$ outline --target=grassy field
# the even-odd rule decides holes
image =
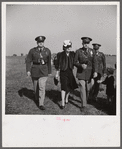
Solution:
[[[70,95],[69,99],[69,103],[66,107],[66,108],[62,110],[60,109],[61,99],[60,88],[60,84],[57,86],[54,85],[53,79],[55,72],[55,70],[53,66],[52,67],[53,73],[52,71],[52,76],[49,77],[47,81],[46,88],[46,92],[45,105],[46,109],[45,111],[41,111],[36,104],[34,100],[34,98],[33,85],[30,77],[29,79],[26,75],[25,56],[21,57],[17,56],[18,57],[6,57],[6,85],[5,110],[5,114],[29,114],[50,115],[114,115],[113,109],[106,104],[106,102],[105,85],[103,91],[99,92],[98,98],[98,102],[96,103],[88,104],[87,109],[82,112],[80,111],[81,103],[79,96],[79,89],[75,90],[73,94]],[[114,56],[107,56],[106,58],[107,62],[107,66],[112,66],[113,68],[116,61],[116,57]]]

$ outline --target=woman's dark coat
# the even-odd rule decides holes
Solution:
[[[68,65],[68,58],[66,54],[67,53],[63,51],[63,52],[58,53],[57,56],[57,60],[55,62],[55,67],[57,70],[61,70],[65,71],[67,69]],[[75,54],[72,50],[69,54],[69,68],[72,69],[73,69],[74,65],[74,58]]]

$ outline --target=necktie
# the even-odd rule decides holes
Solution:
[[[87,50],[88,49],[84,50],[84,53],[87,57],[88,52],[87,54]]]
[[[44,64],[45,64],[43,57],[41,53],[43,49],[41,47],[40,50],[40,55],[41,63]]]

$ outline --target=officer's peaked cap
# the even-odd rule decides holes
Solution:
[[[97,43],[94,43],[91,45],[100,47],[101,45]]]
[[[83,37],[80,39],[84,42],[82,43],[89,43],[87,44],[91,43],[89,42],[93,40],[89,37]]]
[[[34,39],[38,42],[45,42],[43,41],[47,38],[44,36],[39,36]]]

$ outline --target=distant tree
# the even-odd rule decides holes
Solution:
[[[17,54],[13,54],[13,56],[17,56]]]
[[[27,53],[25,56],[25,64],[27,60]]]
[[[21,56],[23,56],[23,53],[21,53]]]

